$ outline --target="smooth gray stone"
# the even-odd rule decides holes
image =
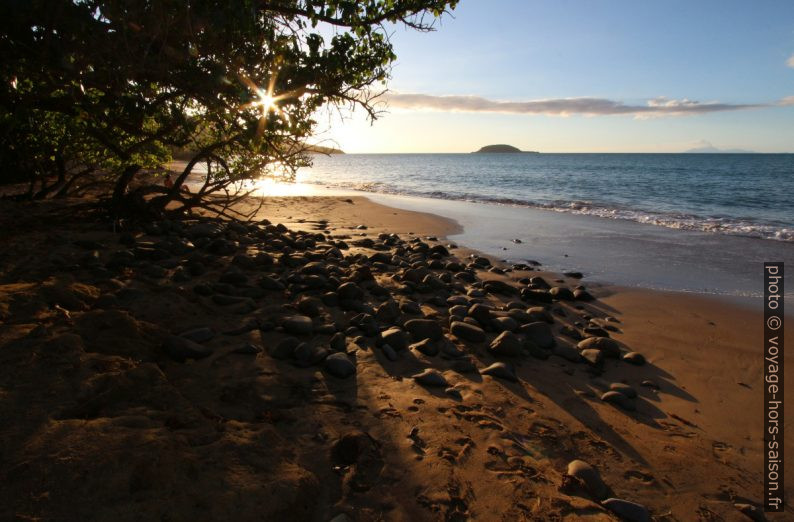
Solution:
[[[517,382],[518,380],[511,366],[510,366],[503,362],[496,362],[491,365],[479,371],[480,374],[493,376],[513,382]]]
[[[483,330],[477,326],[465,322],[455,321],[450,325],[450,332],[457,337],[465,341],[476,343],[484,342],[486,338]]]
[[[340,378],[347,378],[356,373],[356,366],[345,353],[338,352],[332,354],[325,358],[324,365],[327,371],[334,376]]]
[[[610,498],[603,501],[602,505],[626,521],[631,522],[650,522],[651,520],[650,514],[647,508],[640,504],[621,499]]]
[[[424,339],[429,339],[433,341],[439,341],[443,336],[443,332],[439,324],[435,320],[429,319],[411,319],[405,323],[405,329],[408,330],[415,341],[420,341]]]
[[[442,374],[440,374],[437,370],[428,368],[418,374],[413,375],[412,378],[421,385],[432,387],[448,387],[449,384]]]
[[[522,354],[522,343],[516,335],[508,331],[504,331],[491,342],[489,349],[492,354],[496,355],[516,357]]]
[[[608,493],[608,489],[596,468],[584,461],[576,459],[570,462],[567,467],[567,474],[579,480],[583,483],[590,494],[595,498],[599,500],[605,498]]]
[[[179,336],[172,335],[167,337],[162,346],[163,350],[169,357],[178,362],[183,362],[189,359],[202,359],[210,356],[214,351],[210,348]]]
[[[207,327],[200,327],[180,333],[179,336],[197,343],[202,343],[210,340],[215,337],[215,332],[211,328]]]
[[[632,399],[637,397],[637,393],[635,389],[629,385],[624,383],[611,383],[610,386],[610,390],[619,392],[627,397]]]
[[[608,403],[619,406],[621,408],[628,411],[634,411],[636,407],[632,399],[628,398],[625,394],[613,390],[605,393],[601,396],[601,400]]]
[[[523,334],[527,340],[539,347],[545,349],[549,349],[553,347],[555,343],[551,328],[548,323],[539,321],[523,325],[518,329],[518,333]]]
[[[296,315],[294,316],[290,316],[284,319],[283,325],[285,330],[289,333],[297,335],[312,335],[314,328],[311,318],[307,316]]]
[[[590,337],[578,343],[577,347],[579,350],[590,349],[598,349],[603,351],[605,356],[613,358],[618,358],[620,355],[620,346],[615,340],[604,337]]]

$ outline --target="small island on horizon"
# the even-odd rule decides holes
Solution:
[[[478,150],[472,153],[523,153],[538,154],[538,151],[523,151],[511,145],[505,144],[495,144],[491,145],[487,145],[482,147]]]

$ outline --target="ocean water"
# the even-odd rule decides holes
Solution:
[[[542,154],[384,154],[316,156],[312,167],[299,171],[298,181],[331,188],[449,200],[456,200],[535,208],[635,222],[676,229],[794,242],[794,154]]]

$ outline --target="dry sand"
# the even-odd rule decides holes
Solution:
[[[342,349],[355,364],[355,375],[336,378],[322,362],[308,366],[272,356],[287,334],[278,327],[285,315],[296,315],[297,293],[273,290],[223,306],[192,290],[196,284],[217,282],[233,255],[205,255],[205,273],[174,283],[173,272],[189,265],[190,250],[107,272],[103,267],[124,248],[106,224],[4,202],[0,212],[0,451],[0,520],[321,520],[425,520],[616,520],[598,501],[606,495],[646,505],[655,520],[749,520],[733,504],[762,502],[761,314],[701,297],[587,285],[598,301],[556,301],[544,305],[551,313],[557,346],[570,348],[577,343],[559,332],[566,325],[580,333],[590,318],[609,329],[609,336],[648,358],[643,367],[607,358],[600,376],[585,364],[560,357],[493,356],[487,342],[469,343],[448,333],[448,307],[431,301],[435,294],[449,295],[449,284],[432,293],[399,293],[405,271],[372,267],[376,282],[399,301],[410,300],[445,329],[439,355],[429,356],[415,349],[400,350],[393,362],[374,336],[351,330]],[[259,215],[291,229],[349,237],[348,242],[389,232],[408,240],[414,232],[432,247],[458,226],[435,216],[383,207],[361,197],[271,198]],[[180,363],[162,349],[169,336],[197,327],[211,328],[215,337],[200,343],[209,356]],[[609,491],[607,495],[587,491],[564,475],[569,461],[584,459],[598,470]],[[639,393],[632,412],[599,400],[605,386],[625,381]],[[537,275],[571,288],[580,282],[537,271],[500,274],[477,269],[477,278],[510,282]],[[322,304],[314,323],[346,329],[357,313]],[[466,371],[462,359],[481,369],[499,360],[514,365],[518,382]],[[298,270],[286,259],[276,265],[241,268],[251,280],[266,274],[276,277]],[[278,253],[273,242],[245,241],[246,231],[226,231],[226,238],[241,241],[241,251]],[[454,390],[422,386],[410,377],[427,368],[438,370]],[[365,302],[377,306],[380,302],[355,264],[340,271],[341,276],[369,289]],[[295,338],[314,347],[329,348],[331,332]],[[498,308],[519,298],[489,292],[484,300]],[[165,239],[164,234],[138,236],[138,247]],[[402,313],[398,319],[380,322],[381,329],[421,315]],[[376,252],[356,246],[343,254]],[[443,355],[456,349],[465,353],[461,359]],[[450,253],[463,259],[469,252],[457,248]],[[643,380],[654,380],[659,390],[641,385]],[[244,282],[228,293],[247,291]],[[254,320],[259,327],[243,332]]]

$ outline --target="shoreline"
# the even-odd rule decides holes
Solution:
[[[320,185],[296,182],[267,184],[265,190],[278,196],[359,196],[388,207],[421,212],[431,212],[440,218],[454,220],[462,229],[449,234],[449,239],[508,263],[520,263],[529,260],[541,261],[544,267],[553,272],[581,271],[590,280],[601,284],[726,297],[738,304],[752,305],[762,297],[762,272],[759,268],[764,261],[782,260],[794,265],[794,243],[713,232],[673,229],[662,226],[599,216],[574,214],[545,209],[490,203],[430,198],[331,188]],[[786,290],[786,298],[794,298],[794,287]]]

